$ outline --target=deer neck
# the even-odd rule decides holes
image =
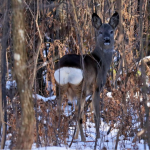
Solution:
[[[113,53],[112,49],[114,48],[110,49],[107,49],[105,50],[100,47],[96,47],[92,53],[91,53],[95,59],[96,59],[102,62],[102,65],[107,68],[110,66],[112,59]]]

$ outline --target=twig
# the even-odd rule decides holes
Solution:
[[[76,132],[77,123],[77,119],[76,122],[76,124],[72,138],[71,142],[69,146],[70,148],[73,142],[74,137]]]
[[[37,66],[38,58],[41,46],[43,39],[42,41],[42,36],[39,28],[38,21],[38,11],[39,11],[37,8],[37,13],[35,23],[36,23],[36,27],[38,31],[39,35],[39,39],[37,49],[37,53],[35,58],[34,65],[33,75],[32,82],[31,86],[33,87],[35,77],[36,77]],[[37,0],[37,4],[38,6],[36,7],[39,7],[39,4]]]

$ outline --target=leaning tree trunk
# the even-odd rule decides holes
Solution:
[[[25,18],[23,8],[23,0],[12,0],[12,7],[13,13],[12,20],[13,26],[12,30],[13,34],[13,40],[14,60],[14,70],[13,70],[15,78],[16,78],[17,85],[17,89],[18,91],[21,104],[21,125],[19,129],[19,133],[17,137],[17,142],[15,148],[18,149],[31,149],[31,147],[33,142],[34,120],[35,116],[34,115],[33,102],[32,98],[31,87],[29,81],[29,76],[27,62],[26,46],[25,29]]]

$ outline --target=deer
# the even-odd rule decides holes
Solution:
[[[77,129],[76,133],[75,138],[78,138],[78,131],[80,131],[81,139],[81,141],[86,141],[83,130],[82,125],[82,120],[84,113],[84,106],[86,101],[86,97],[90,95],[92,95],[92,103],[94,111],[94,116],[96,132],[96,137],[99,138],[100,136],[99,128],[100,124],[100,93],[102,89],[106,82],[107,74],[111,64],[114,50],[114,33],[116,28],[119,23],[119,15],[116,11],[111,17],[108,23],[102,23],[102,21],[100,17],[95,13],[92,14],[92,24],[95,29],[96,37],[96,42],[95,49],[89,54],[80,55],[74,54],[67,54],[60,58],[58,62],[56,63],[55,64],[55,68],[54,77],[56,81],[56,83],[59,87],[59,97],[57,101],[57,108],[58,114],[61,110],[62,100],[63,95],[66,94],[69,100],[73,100],[76,99],[77,101],[78,114],[77,115]]]

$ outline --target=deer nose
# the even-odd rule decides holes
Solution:
[[[110,42],[110,38],[108,37],[104,37],[104,41],[106,42]]]
[[[110,38],[108,37],[104,37],[104,45],[107,46],[110,44]]]

